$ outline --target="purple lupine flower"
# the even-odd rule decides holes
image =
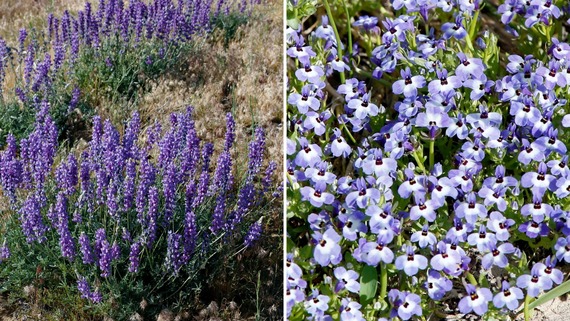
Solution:
[[[20,216],[19,218],[22,225],[22,229],[28,243],[31,243],[35,241],[41,243],[46,240],[45,234],[48,228],[44,225],[43,220],[41,213],[40,196],[34,193],[28,196],[24,203],[19,212]]]
[[[131,245],[130,249],[129,260],[129,266],[128,271],[132,273],[134,273],[138,272],[138,270],[140,262],[140,254],[142,247],[141,243],[140,242],[136,242]]]
[[[0,247],[0,263],[1,263],[9,258],[10,258],[11,254],[9,249],[7,245],[7,241],[5,239],[3,243]]]
[[[91,291],[90,287],[85,277],[81,276],[79,276],[77,282],[78,290],[81,294],[81,298],[84,298],[89,300],[94,303],[100,303],[102,300],[102,296],[100,292],[98,291]]]
[[[183,239],[183,261],[188,262],[193,254],[196,244],[198,232],[196,225],[196,218],[195,214],[191,209],[187,207],[185,211]]]
[[[77,286],[79,291],[81,294],[81,298],[90,299],[91,297],[91,292],[90,287],[85,277],[80,277],[77,282]]]
[[[101,277],[110,277],[111,263],[113,257],[112,248],[106,237],[106,233],[104,228],[101,228],[96,231],[95,235],[96,245],[96,251],[98,258],[98,265],[101,271]]]
[[[158,215],[159,199],[159,194],[158,190],[155,186],[151,186],[149,190],[148,195],[148,207],[147,216],[145,217],[144,224],[143,239],[145,240],[147,248],[151,248],[156,238],[157,228]]]
[[[8,48],[5,41],[2,39],[0,39],[0,84],[4,85],[5,74],[6,76],[6,68],[8,64]],[[0,96],[2,96],[2,90],[0,87]],[[24,49],[19,50],[22,52],[23,50]],[[23,45],[23,42],[20,43]],[[25,29],[21,29],[24,30],[25,32]]]
[[[17,157],[18,146],[15,138],[12,134],[8,134],[6,141],[7,145],[4,151],[0,155],[0,182],[4,192],[8,195],[12,203],[16,202],[16,197],[15,193],[17,188],[24,178],[22,177],[23,171],[23,164]]]
[[[464,314],[472,312],[472,311],[478,315],[482,315],[486,313],[488,309],[488,304],[493,298],[492,292],[487,288],[477,288],[471,284],[465,284],[467,295],[463,297],[460,301],[458,305],[459,311]]]
[[[163,222],[166,225],[170,224],[175,207],[176,187],[178,184],[177,177],[178,179],[177,167],[175,163],[172,162],[167,166],[166,171],[163,176],[163,193],[164,197]]]
[[[247,233],[244,239],[244,244],[246,248],[253,247],[256,242],[260,238],[262,231],[261,219],[252,224]]]
[[[118,221],[120,219],[119,210],[118,199],[119,195],[118,194],[118,181],[112,180],[111,179],[108,185],[106,197],[106,205],[108,210],[108,214],[114,219]]]
[[[82,254],[82,260],[84,264],[91,264],[95,262],[95,259],[93,251],[88,236],[82,231],[80,236],[79,239],[80,250]]]
[[[70,261],[73,261],[75,254],[75,245],[73,239],[69,230],[68,224],[69,218],[67,210],[67,199],[63,192],[59,192],[56,199],[55,216],[55,227],[60,237],[59,241],[60,245],[61,252],[63,257],[70,259]]]
[[[212,222],[210,227],[210,231],[214,234],[217,234],[224,226],[225,215],[226,205],[226,196],[223,194],[219,194],[216,199],[216,205],[213,212],[212,217]]]
[[[173,275],[178,275],[179,271],[183,264],[183,260],[181,248],[182,244],[182,236],[179,234],[168,230],[167,243],[167,250],[165,262],[166,267],[171,271]]]

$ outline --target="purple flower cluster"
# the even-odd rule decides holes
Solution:
[[[136,111],[128,122],[123,137],[110,122],[94,117],[92,138],[79,160],[71,154],[56,165],[57,131],[45,108],[38,111],[35,130],[19,143],[10,136],[6,148],[0,153],[1,181],[3,190],[11,200],[11,205],[18,214],[22,233],[30,246],[59,248],[61,257],[80,271],[91,271],[85,277],[105,278],[107,282],[115,282],[125,274],[120,268],[128,266],[128,273],[135,276],[149,265],[143,262],[163,262],[162,274],[171,274],[174,278],[202,264],[201,260],[227,245],[244,243],[249,248],[261,235],[260,213],[255,209],[269,198],[274,185],[270,177],[276,165],[269,165],[265,174],[262,170],[265,149],[263,130],[258,127],[255,139],[251,142],[249,163],[243,181],[234,182],[234,161],[231,156],[235,135],[235,122],[231,114],[227,114],[228,134],[215,171],[210,164],[214,151],[213,144],[202,143],[196,131],[191,106],[183,113],[171,114],[169,130],[163,132],[160,126],[151,127],[145,134],[140,129],[140,118]],[[91,291],[85,278],[79,278],[78,288],[83,297],[97,303],[102,301],[102,293]],[[10,258],[8,246],[17,240],[7,239],[0,249],[0,262]],[[141,140],[144,134],[147,138],[144,145]],[[224,244],[212,244],[213,240]]]
[[[379,19],[361,16],[347,32],[359,35],[363,40],[349,47],[339,41],[346,39],[329,25],[335,14],[328,13],[306,39],[304,30],[288,28],[286,37],[289,46],[288,113],[287,166],[290,236],[294,244],[288,264],[287,309],[289,318],[327,319],[336,314],[328,300],[346,301],[352,315],[344,320],[363,320],[362,311],[378,310],[373,316],[398,317],[404,321],[424,314],[421,302],[426,299],[441,301],[452,291],[454,281],[464,281],[463,295],[456,309],[461,313],[485,314],[489,309],[504,311],[518,308],[525,294],[535,297],[563,281],[556,265],[568,259],[570,177],[567,162],[568,137],[561,134],[570,124],[565,94],[570,78],[570,45],[553,37],[547,45],[552,47],[541,56],[506,54],[506,69],[498,63],[497,39],[486,35],[479,41],[481,48],[473,48],[476,20],[464,18],[478,15],[480,1],[394,1],[393,10],[403,9],[406,13],[384,18],[380,31],[373,31]],[[360,294],[360,302],[370,305],[361,309],[347,302],[354,299],[348,284],[356,288],[350,279],[370,266],[387,275],[380,279],[380,293],[389,295],[368,301]],[[511,13],[525,16],[529,29],[538,21],[547,25],[562,16],[562,11],[548,1],[506,1],[514,8]],[[527,265],[525,249],[514,246],[517,239],[533,244],[544,238],[555,244],[552,257],[541,256],[525,270],[514,267]],[[482,273],[500,275],[504,282],[496,286],[478,285],[474,276]],[[347,54],[339,59],[347,63],[347,68],[337,69],[326,57],[330,54],[337,55],[342,48]],[[422,27],[432,16],[442,21],[440,33]],[[376,102],[380,96],[391,106],[383,106]],[[379,79],[381,84],[365,81],[366,77]],[[389,302],[390,310],[375,305]],[[374,66],[369,75],[362,70]]]

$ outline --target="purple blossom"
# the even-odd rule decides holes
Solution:
[[[549,275],[544,272],[544,264],[539,265],[537,262],[532,268],[529,274],[525,274],[518,277],[516,283],[517,287],[527,289],[527,294],[532,297],[536,297],[544,290],[548,290],[552,288],[553,282]]]
[[[398,80],[393,84],[392,89],[395,94],[401,94],[403,93],[405,97],[409,98],[417,96],[417,90],[421,88],[425,87],[426,81],[424,77],[420,75],[413,76],[408,66],[406,69],[401,70],[401,76],[403,79]]]
[[[333,228],[329,228],[326,232],[322,234],[318,232],[314,233],[314,238],[317,243],[315,247],[314,253],[314,257],[317,263],[323,266],[329,265],[331,263],[334,265],[338,264],[342,259],[341,248],[338,243],[341,241],[342,237],[335,232]]]
[[[405,253],[405,254],[396,258],[395,263],[396,269],[404,271],[408,276],[412,276],[417,274],[418,270],[422,270],[426,269],[428,264],[428,260],[422,255],[415,253],[415,248],[410,245],[405,245],[402,249]]]
[[[252,224],[247,233],[244,240],[244,245],[247,247],[252,247],[257,241],[260,237],[262,232],[262,228],[261,221],[259,220]]]
[[[487,288],[476,288],[474,285],[468,284],[465,285],[467,295],[463,297],[460,301],[458,306],[461,313],[466,314],[472,312],[472,311],[478,315],[482,315],[486,313],[488,309],[488,304],[493,298],[491,291]]]
[[[356,271],[350,270],[345,269],[347,268],[342,267],[338,267],[334,269],[334,274],[338,281],[337,286],[336,284],[335,291],[337,292],[343,289],[347,289],[349,291],[353,293],[359,293],[360,289],[359,275]]]

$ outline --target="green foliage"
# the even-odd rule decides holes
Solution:
[[[222,14],[214,16],[212,19],[212,24],[215,29],[219,29],[223,36],[224,41],[224,45],[227,49],[230,41],[234,39],[238,30],[240,26],[245,25],[249,21],[249,17],[247,14],[238,12],[232,12],[227,15]]]

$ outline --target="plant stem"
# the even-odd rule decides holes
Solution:
[[[380,297],[383,301],[386,296],[388,279],[387,276],[387,268],[385,264],[384,263],[380,263],[380,280],[381,284],[380,291]]]
[[[347,19],[347,25],[348,35],[347,33],[348,39],[348,52],[351,57],[353,53],[352,42],[351,28],[350,21],[350,17],[347,5],[345,0],[342,0],[342,4],[344,8]]]
[[[431,140],[430,138],[429,151],[429,168],[433,170],[434,162],[434,150],[435,140],[433,137]]]
[[[324,3],[328,18],[330,23],[333,28],[334,31],[337,44],[337,55],[341,60],[343,56],[342,51],[340,38],[330,7],[328,0],[323,0]],[[346,83],[345,82],[345,78],[344,71],[340,72],[340,79],[342,84]]]
[[[525,321],[530,321],[530,315],[529,306],[531,299],[531,297],[527,294],[525,298],[524,307],[524,317]]]
[[[417,150],[414,150],[412,153],[412,155],[416,161],[417,165],[424,174],[426,174],[427,173],[425,168],[423,164],[423,161],[420,159],[418,153],[417,155]]]

